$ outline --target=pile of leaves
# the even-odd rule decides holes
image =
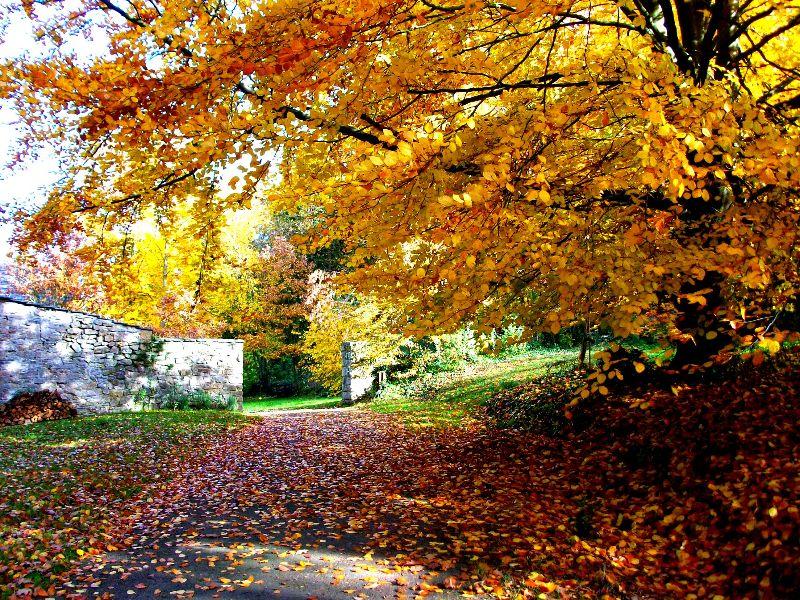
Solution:
[[[501,391],[490,398],[486,403],[486,414],[501,427],[513,428],[555,436],[562,436],[571,425],[565,414],[565,407],[585,384],[584,375],[569,367],[557,372],[548,374],[514,388]]]
[[[16,395],[7,403],[0,405],[0,426],[27,424],[45,421],[71,418],[77,416],[77,411],[73,404],[63,399],[58,392],[45,390],[30,392],[24,392]]]
[[[611,593],[616,597],[637,594],[674,597],[690,594],[724,597],[788,597],[800,587],[800,473],[796,448],[800,438],[800,373],[798,355],[791,355],[755,372],[730,371],[726,380],[718,377],[706,384],[660,386],[587,404],[591,427],[580,427],[564,417],[564,400],[582,386],[581,378],[545,377],[496,395],[488,402],[487,413],[502,424],[546,435],[526,436],[531,478],[544,471],[551,477],[549,513],[562,510],[562,526],[572,536],[571,561],[562,557],[563,564],[579,564],[570,576],[548,558],[549,572],[572,578],[566,587],[580,587],[597,594]],[[546,439],[558,435],[564,440],[557,448]],[[533,496],[534,506],[542,506],[541,490]],[[548,574],[541,564],[537,572]]]
[[[598,482],[589,496],[596,501],[595,521],[598,536],[608,541],[629,542],[631,533],[648,533],[646,562],[673,574],[674,582],[664,592],[691,591],[691,584],[730,597],[762,594],[788,598],[800,585],[800,466],[797,459],[797,445],[800,440],[800,372],[795,361],[776,373],[767,369],[731,380],[696,386],[679,386],[622,399],[600,415],[593,429],[572,439],[586,459],[576,473],[582,480]],[[629,574],[641,573],[641,568],[631,564]]]
[[[217,411],[175,412],[155,411],[143,413],[110,415],[2,428],[0,432],[0,598],[6,598],[21,590],[33,590],[40,596],[54,595],[54,582],[80,558],[123,547],[130,541],[130,526],[148,503],[148,493],[157,494],[153,486],[164,486],[193,466],[192,459],[216,437],[247,422],[241,415]]]

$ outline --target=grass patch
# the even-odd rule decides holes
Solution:
[[[492,396],[499,391],[511,388],[541,376],[569,362],[574,362],[577,356],[576,351],[547,352],[503,361],[483,360],[461,371],[449,373],[428,374],[412,381],[391,384],[381,391],[378,397],[365,406],[375,412],[385,414],[398,414],[407,425],[422,427],[442,427],[464,425],[474,422],[476,411]]]
[[[245,398],[243,405],[243,409],[245,413],[251,413],[276,410],[313,409],[334,408],[341,405],[341,398],[337,397],[330,397],[302,396],[301,397],[283,398],[271,398],[263,397]]]
[[[60,573],[66,572],[78,557],[106,550],[120,543],[118,520],[152,482],[166,483],[180,473],[182,466],[216,436],[247,423],[249,418],[234,412],[197,410],[185,412],[155,411],[107,415],[0,428],[0,598],[9,598],[19,589],[36,588],[47,591]]]
[[[46,446],[89,443],[93,445],[103,445],[111,438],[120,436],[129,439],[133,437],[144,437],[156,433],[167,433],[174,435],[206,429],[225,429],[239,424],[243,419],[242,415],[230,411],[208,410],[187,411],[154,410],[150,411],[122,413],[45,422],[27,425],[19,425],[0,428],[0,442],[5,450],[9,450],[6,445],[20,452],[26,445]],[[14,456],[8,455],[0,455],[0,466],[4,466]]]

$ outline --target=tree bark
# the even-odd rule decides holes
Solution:
[[[587,368],[586,362],[588,351],[590,344],[590,324],[587,319],[583,324],[579,357],[579,363],[578,368],[581,372]]]

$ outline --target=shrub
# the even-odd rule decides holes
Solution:
[[[162,395],[158,404],[160,408],[171,410],[206,410],[210,409],[223,410],[231,410],[235,409],[237,404],[236,400],[233,396],[213,395],[204,390],[186,390],[175,385],[173,385]]]
[[[243,389],[246,396],[263,395],[273,397],[287,397],[294,396],[309,390],[310,386],[309,379],[310,375],[309,371],[298,364],[298,359],[293,356],[285,356],[270,358],[257,351],[244,353]]]
[[[464,328],[452,334],[411,339],[405,341],[400,345],[395,362],[387,368],[390,374],[404,373],[407,377],[423,373],[435,373],[452,372],[478,360],[478,346],[473,331],[468,328]]]

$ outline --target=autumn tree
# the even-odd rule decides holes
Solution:
[[[484,330],[508,324],[553,331],[580,323],[604,324],[622,337],[658,322],[678,345],[673,366],[707,365],[739,335],[767,336],[773,313],[789,305],[797,293],[800,73],[800,5],[780,0],[567,0],[442,2],[427,0],[325,2],[306,0],[208,2],[204,1],[84,0],[74,10],[54,2],[23,3],[48,50],[40,56],[22,56],[3,65],[0,94],[16,108],[25,137],[19,159],[43,142],[61,150],[70,169],[44,208],[25,222],[24,245],[48,244],[77,227],[116,231],[147,209],[166,215],[183,199],[194,196],[192,236],[212,236],[224,214],[266,193],[281,208],[320,215],[304,243],[306,252],[337,241],[350,261],[344,282],[377,297],[396,300],[405,315],[395,325],[410,334],[447,331],[472,321]],[[105,51],[87,62],[75,49],[80,35],[107,40]],[[281,168],[281,184],[275,184],[273,163]]]
[[[306,363],[313,381],[332,392],[341,390],[342,376],[341,346],[344,341],[362,341],[367,342],[362,351],[361,360],[375,367],[387,366],[396,360],[400,345],[404,341],[401,335],[389,333],[395,309],[385,301],[353,294],[338,294],[330,279],[330,275],[318,270],[309,299],[312,309],[309,319],[309,327],[303,339],[303,351],[306,357]]]
[[[306,301],[309,293],[311,269],[307,260],[284,238],[274,238],[266,247],[258,248],[255,254],[238,266],[236,276],[238,284],[217,286],[219,312],[225,323],[225,333],[245,340],[248,350],[257,350],[271,358],[287,355],[297,357],[301,354],[301,343],[311,308]]]
[[[73,236],[66,240],[62,247],[48,247],[43,252],[18,256],[16,261],[7,266],[6,272],[9,293],[35,302],[77,310],[97,311],[103,303],[103,292],[96,274],[89,264],[82,260],[79,250],[81,245],[80,238]]]

